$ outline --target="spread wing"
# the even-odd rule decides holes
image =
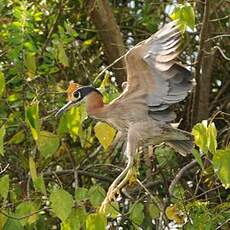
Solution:
[[[174,104],[183,100],[192,86],[191,79],[192,79],[191,72],[175,61],[180,52],[181,40],[181,33],[176,21],[173,21],[166,25],[156,33],[146,40],[139,43],[126,54],[127,80],[127,86],[124,93],[129,100],[134,100],[134,95],[138,95],[138,97],[142,97],[145,101],[151,116],[159,120],[170,121],[175,118],[174,114],[169,110],[170,105]],[[133,95],[129,97],[128,95]]]

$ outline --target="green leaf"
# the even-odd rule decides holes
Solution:
[[[29,201],[27,201],[20,204],[16,207],[16,209],[15,213],[18,218],[24,217],[25,216],[29,216],[21,219],[20,222],[24,227],[27,223],[30,224],[31,224],[37,221],[38,217],[38,214],[34,214],[37,210],[36,206],[33,202]]]
[[[46,196],[47,195],[46,190],[45,183],[42,175],[39,176],[33,181],[35,189],[37,190],[35,191],[38,191],[42,193]]]
[[[62,224],[61,229],[64,230],[78,230],[82,228],[86,220],[87,214],[84,208],[83,207],[79,207],[77,208],[73,208],[71,213],[68,219]]]
[[[105,191],[102,187],[98,185],[95,185],[91,187],[88,192],[88,196],[91,203],[94,207],[98,207],[101,204],[105,197]]]
[[[188,3],[185,3],[184,7],[182,9],[182,17],[183,21],[185,24],[186,25],[191,29],[194,30],[195,24],[195,15],[193,7]]]
[[[50,196],[51,207],[56,216],[61,219],[62,222],[66,222],[64,221],[69,217],[72,210],[73,204],[73,199],[71,195],[66,191],[62,189],[57,189],[52,192]]]
[[[58,136],[49,132],[45,131],[41,131],[39,137],[37,141],[37,145],[39,150],[41,153],[43,157],[47,158],[52,156],[57,150],[59,146],[60,142]]]
[[[111,144],[112,143],[116,133],[116,130],[107,124],[102,122],[98,122],[95,126],[94,128],[95,134],[97,138],[101,144],[104,148],[106,151],[108,148]]]
[[[68,67],[69,65],[69,63],[67,55],[66,55],[64,47],[62,42],[59,42],[58,47],[58,59],[61,64],[65,67]]]
[[[39,108],[38,103],[34,103],[34,104],[26,108],[26,121],[31,130],[34,140],[37,140],[40,132],[40,128],[39,113]]]
[[[3,229],[4,226],[7,221],[7,218],[4,214],[0,213],[0,229]],[[5,212],[5,210],[1,209],[1,210]]]
[[[3,157],[4,153],[4,142],[5,130],[5,126],[3,125],[0,129],[0,155],[2,155]]]
[[[192,153],[194,157],[202,169],[204,169],[204,167],[202,159],[200,154],[199,151],[198,151],[195,149],[194,148]]]
[[[144,205],[141,203],[135,203],[131,208],[130,219],[136,224],[141,225],[144,219]]]
[[[19,221],[14,219],[8,218],[7,221],[4,226],[3,230],[12,230],[10,229],[15,230],[24,230],[24,228]]]
[[[148,210],[151,218],[154,219],[159,218],[160,214],[160,211],[158,207],[153,203],[149,203],[148,206]]]
[[[195,15],[193,7],[188,3],[183,4],[185,5],[180,4],[176,5],[176,6],[173,11],[170,15],[170,17],[174,20],[178,20],[178,23],[181,24],[182,28],[182,32],[183,31],[188,27],[193,30],[194,30],[195,24]]]
[[[209,149],[209,151],[213,154],[217,153],[216,152],[217,144],[217,131],[214,123],[213,123],[209,124],[209,125],[207,129],[207,145]]]
[[[88,199],[88,189],[83,187],[78,187],[75,192],[75,198],[77,202],[83,201],[87,199]]]
[[[29,158],[29,162],[30,174],[33,181],[35,181],[37,177],[36,165],[34,160],[33,157],[30,156]]]
[[[63,120],[63,122],[66,122],[67,127],[70,134],[70,135],[75,142],[79,134],[79,131],[81,127],[82,122],[88,117],[86,110],[86,108],[84,104],[79,105],[81,106],[71,108],[66,114],[66,119]],[[62,127],[65,127],[63,124]]]
[[[1,71],[0,73],[0,98],[1,98],[4,92],[5,88],[5,80],[4,75]]]
[[[118,216],[119,212],[119,206],[117,201],[113,201],[115,202],[110,202],[107,206],[105,210],[105,214],[111,216],[109,217],[116,218]]]
[[[17,132],[8,142],[10,144],[19,144],[24,141],[25,137],[25,134],[23,130],[21,130]]]
[[[193,134],[195,140],[195,144],[201,149],[203,153],[207,153],[208,149],[207,144],[207,138],[208,140],[207,133],[207,124],[204,122],[200,123],[199,123],[194,126],[192,130],[192,134]]]
[[[219,150],[214,154],[213,159],[213,167],[215,172],[219,178],[225,188],[226,189],[230,188],[230,149],[225,149],[227,150]]]
[[[99,213],[93,213],[95,214],[91,214],[87,216],[86,223],[86,230],[102,230],[106,229],[106,225],[107,223],[106,218],[103,214]]]
[[[0,196],[5,200],[7,198],[9,190],[9,175],[5,175],[1,177],[0,180]]]
[[[30,79],[31,79],[35,76],[36,70],[36,63],[35,54],[30,52],[28,53],[26,53],[24,62],[27,69],[27,74]]]

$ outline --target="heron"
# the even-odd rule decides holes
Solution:
[[[192,152],[193,144],[193,139],[191,134],[185,131],[172,127],[170,123],[174,120],[176,116],[173,110],[173,105],[185,99],[188,93],[192,88],[192,74],[186,67],[178,62],[177,58],[181,51],[182,33],[178,21],[171,21],[154,34],[147,39],[139,43],[129,50],[124,56],[127,74],[127,82],[124,84],[125,88],[121,94],[108,104],[104,104],[102,94],[99,90],[92,86],[82,86],[73,91],[72,95],[72,99],[57,112],[56,116],[61,114],[72,106],[76,106],[85,100],[86,104],[86,109],[90,117],[106,122],[115,128],[119,134],[126,137],[126,145],[125,154],[127,157],[127,165],[118,177],[113,181],[108,190],[106,197],[101,206],[101,211],[105,210],[106,206],[111,202],[134,174],[134,161],[139,146],[144,145],[156,145],[163,142],[168,144],[179,153],[184,156]]]

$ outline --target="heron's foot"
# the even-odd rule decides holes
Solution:
[[[116,199],[116,195],[119,194],[120,194],[120,190],[127,184],[125,183],[129,183],[129,185],[134,184],[132,183],[136,182],[137,176],[137,172],[135,168],[131,168],[127,173],[127,174],[123,180],[117,185],[117,183],[114,183],[110,186],[108,191],[106,197],[102,203],[102,204],[99,210],[101,212],[105,212],[107,207],[111,201]]]
[[[116,195],[120,193],[121,192],[117,189],[117,185],[113,183],[109,188],[106,196],[103,202],[102,203],[100,208],[99,211],[100,212],[104,213],[106,210],[106,209],[110,202],[116,199]]]

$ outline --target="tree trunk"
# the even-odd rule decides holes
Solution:
[[[200,45],[198,53],[196,69],[195,70],[195,78],[197,84],[193,96],[192,114],[191,119],[191,127],[196,123],[208,118],[209,116],[210,95],[212,76],[211,76],[214,59],[214,52],[211,51],[211,42],[205,41],[209,38],[210,34],[210,28],[209,17],[211,6],[211,2],[208,0],[204,0],[204,9],[202,25],[200,35]]]
[[[116,59],[125,54],[126,50],[123,43],[121,33],[111,8],[109,4],[108,0],[89,0],[87,3],[87,8],[91,19],[93,23],[98,31],[98,34],[103,44],[104,48],[104,52],[109,64],[113,63]],[[122,82],[124,82],[126,78],[126,73],[125,68],[124,59],[120,60],[120,61],[113,65],[112,70],[115,74],[117,84],[121,89]]]

